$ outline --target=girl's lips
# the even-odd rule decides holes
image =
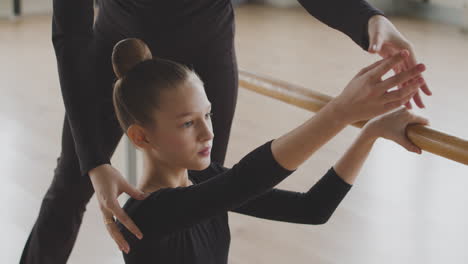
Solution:
[[[203,154],[208,152],[209,154],[209,152],[211,148],[212,147],[207,147],[203,149],[201,149],[203,150],[198,153]]]

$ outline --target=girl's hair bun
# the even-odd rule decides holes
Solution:
[[[135,38],[128,38],[120,41],[114,46],[112,54],[112,63],[114,71],[116,75],[119,79],[126,75],[134,66],[143,61],[152,59],[152,55],[150,50],[146,44],[142,40]]]

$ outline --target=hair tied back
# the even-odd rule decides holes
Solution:
[[[119,79],[126,75],[131,69],[141,62],[152,59],[152,54],[146,43],[139,39],[135,38],[128,38],[120,41],[114,46],[112,54],[112,63],[114,72]]]

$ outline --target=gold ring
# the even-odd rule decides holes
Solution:
[[[109,219],[104,219],[104,223],[107,225],[115,222],[114,219],[115,218],[111,218]]]

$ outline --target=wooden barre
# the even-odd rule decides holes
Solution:
[[[274,80],[268,77],[242,70],[239,70],[239,85],[247,89],[276,99],[299,107],[310,111],[317,112],[330,101],[334,98],[333,97],[282,81],[278,80]],[[468,141],[434,130],[426,126],[420,125],[409,125],[406,132],[411,141],[421,149],[446,158],[468,165]],[[351,124],[356,127],[362,128],[367,121],[363,121]]]

